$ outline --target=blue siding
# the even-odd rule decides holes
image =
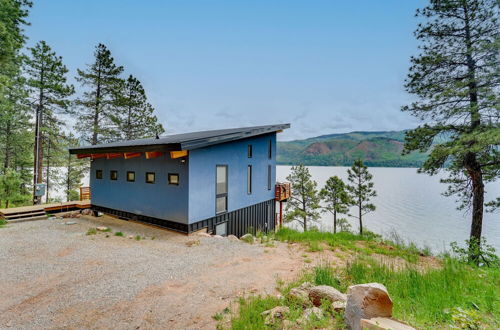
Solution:
[[[143,156],[126,160],[122,158],[110,159],[95,159],[91,165],[90,183],[92,188],[92,204],[109,208],[152,217],[174,221],[187,224],[188,218],[188,189],[189,185],[188,174],[188,162],[183,163],[178,159],[170,159],[168,155],[152,159],[147,159]],[[181,183],[177,186],[168,184],[167,177],[168,173],[179,173]],[[145,182],[145,172],[155,172],[156,177],[154,185]],[[135,171],[135,182],[126,182],[126,171]],[[118,180],[114,181],[110,180],[110,170],[118,170]],[[103,179],[99,180],[94,177],[97,169],[103,170]]]
[[[212,146],[199,149],[191,150],[189,154],[189,224],[216,216],[215,205],[215,181],[216,165],[228,165],[228,212],[269,200],[274,198],[274,184],[276,180],[275,166],[276,162],[276,133],[270,134]],[[253,177],[252,194],[247,194],[247,165],[252,165]],[[247,158],[247,148],[250,143],[253,149],[253,158]],[[271,190],[268,189],[268,165],[271,165]],[[272,144],[272,158],[268,159],[268,146],[270,140]]]

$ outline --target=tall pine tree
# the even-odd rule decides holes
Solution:
[[[377,196],[376,192],[373,188],[374,184],[372,181],[373,176],[369,172],[367,167],[362,160],[356,160],[348,171],[348,180],[350,184],[346,186],[350,196],[351,204],[359,209],[357,215],[352,215],[359,220],[359,231],[360,235],[363,235],[363,216],[370,212],[374,211],[376,208],[374,204],[370,203],[371,198]]]
[[[79,115],[76,127],[85,141],[94,145],[120,139],[119,133],[113,120],[116,116],[116,96],[119,92],[120,87],[123,83],[120,75],[123,71],[123,67],[116,65],[110,51],[102,44],[97,44],[94,54],[94,62],[88,66],[86,70],[77,69],[77,75],[76,80],[87,89],[80,98],[76,100],[79,110]]]
[[[327,205],[323,208],[332,214],[334,218],[333,228],[335,234],[337,231],[337,214],[346,214],[348,213],[351,202],[349,195],[346,189],[345,183],[337,176],[333,176],[328,179],[324,187],[320,192],[320,196]]]
[[[303,227],[304,231],[308,231],[308,221],[317,221],[320,216],[319,210],[320,208],[320,198],[317,189],[317,184],[311,177],[309,170],[303,165],[299,165],[297,166],[293,166],[291,173],[287,178],[292,186],[290,199],[287,201],[285,220],[290,222],[293,221],[297,221]]]
[[[73,86],[67,83],[66,75],[68,70],[62,62],[62,58],[52,51],[45,41],[40,41],[33,47],[29,49],[30,55],[26,61],[26,72],[28,75],[28,85],[30,89],[30,97],[35,108],[35,136],[34,159],[34,175],[33,184],[43,183],[43,172],[42,172],[44,152],[44,137],[48,131],[48,123],[53,124],[52,120],[57,115],[68,113],[70,102],[69,98],[74,92]],[[33,195],[33,201],[35,205],[41,203],[41,198]]]
[[[500,31],[498,17],[500,3],[496,0],[431,0],[428,6],[416,12],[423,21],[417,28],[415,36],[421,43],[419,56],[411,58],[412,65],[406,83],[406,90],[418,99],[402,109],[425,121],[425,124],[409,132],[406,137],[405,151],[410,152],[414,150],[430,151],[429,157],[422,166],[421,171],[432,175],[444,168],[450,176],[442,182],[448,183],[449,187],[445,195],[458,195],[460,202],[459,208],[467,208],[472,210],[472,219],[469,244],[481,244],[485,183],[496,180],[500,174],[500,129],[499,90],[500,84],[499,73]],[[444,142],[431,146],[438,136],[445,136]],[[477,262],[478,258],[476,252],[471,252],[471,260]],[[471,245],[470,251],[479,251]]]
[[[162,125],[158,122],[157,118],[154,114],[154,107],[148,102],[144,88],[138,79],[131,75],[123,83],[115,99],[117,109],[113,117],[113,121],[118,128],[121,138],[125,140],[130,140],[151,137],[162,134],[165,131]]]

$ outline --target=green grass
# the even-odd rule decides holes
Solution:
[[[114,235],[115,236],[123,237],[124,236],[123,232],[115,232]]]
[[[401,239],[397,238],[397,242],[382,239],[382,237],[366,230],[363,236],[358,235],[348,232],[340,232],[335,234],[328,232],[321,232],[317,230],[312,230],[305,232],[301,232],[287,228],[282,228],[275,235],[275,239],[282,241],[287,241],[291,243],[296,242],[306,244],[308,252],[315,252],[323,250],[322,244],[326,244],[333,250],[338,249],[342,251],[350,251],[358,254],[365,255],[379,254],[394,257],[400,257],[410,262],[417,262],[419,255],[429,255],[428,248],[424,252],[420,250],[413,244],[405,244]]]
[[[7,221],[4,219],[0,219],[0,228],[2,228],[7,225]]]
[[[95,228],[89,228],[86,234],[87,235],[96,235],[97,233],[97,229]]]
[[[458,307],[466,311],[474,311],[480,314],[484,324],[478,328],[498,328],[500,324],[500,268],[476,268],[449,258],[445,259],[441,268],[436,269],[430,268],[423,272],[408,264],[404,269],[396,270],[390,266],[382,264],[370,258],[364,257],[349,264],[341,276],[339,285],[332,285],[342,291],[346,291],[347,287],[354,284],[376,282],[384,284],[387,288],[394,302],[394,314],[396,318],[403,320],[415,326],[424,328],[435,327],[452,323],[453,309]]]
[[[136,235],[135,238],[136,241],[139,241],[143,238],[139,235]]]

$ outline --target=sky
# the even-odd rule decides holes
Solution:
[[[169,134],[201,130],[284,123],[290,123],[292,128],[279,135],[281,140],[301,139],[326,134],[365,130],[371,131],[408,129],[418,125],[418,120],[399,109],[413,98],[404,91],[404,80],[408,72],[410,55],[417,55],[417,43],[413,35],[417,22],[414,11],[425,4],[425,0],[390,0],[238,1],[98,0],[35,0],[28,19],[32,25],[26,28],[28,47],[43,39],[60,55],[70,71],[70,82],[80,89],[74,78],[77,68],[83,68],[91,62],[95,46],[103,42],[111,51],[116,63],[125,67],[125,75],[133,74],[142,82],[159,119]]]

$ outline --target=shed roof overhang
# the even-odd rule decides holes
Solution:
[[[290,127],[290,124],[279,124],[272,125],[249,127],[228,129],[205,131],[189,133],[170,135],[156,139],[155,138],[115,142],[106,144],[77,147],[68,149],[70,153],[80,155],[89,154],[137,152],[166,152],[186,150],[191,150],[213,145],[234,141],[250,137],[267,134],[275,132],[279,132]]]

